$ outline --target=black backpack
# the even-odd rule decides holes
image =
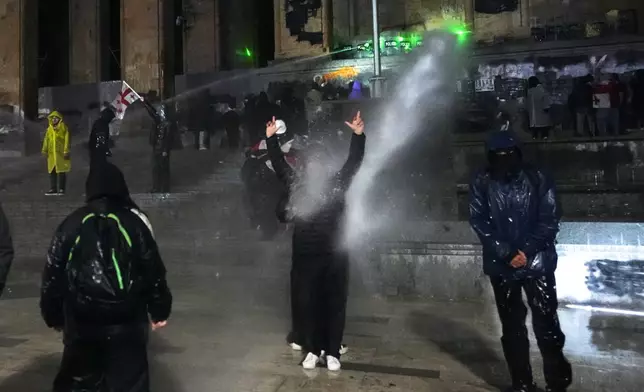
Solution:
[[[77,236],[70,251],[66,269],[70,291],[75,310],[90,316],[94,315],[101,318],[127,316],[133,312],[137,302],[140,302],[141,294],[140,274],[136,269],[133,256],[132,241],[130,236],[118,217],[112,213],[106,214],[93,212],[86,215],[83,219]]]

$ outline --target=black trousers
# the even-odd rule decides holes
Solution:
[[[521,280],[507,280],[500,277],[492,277],[491,280],[495,296],[497,308],[502,326],[502,336],[501,341],[505,357],[511,376],[514,388],[518,389],[533,384],[532,368],[530,364],[529,343],[526,322],[527,310],[522,297],[522,290],[526,293],[527,300],[532,312],[533,329],[543,358],[544,374],[548,388],[554,391],[565,391],[572,381],[572,372],[570,364],[563,355],[563,349],[565,342],[565,337],[561,329],[557,313],[558,304],[554,274],[550,274],[543,277]]]
[[[169,153],[165,156],[161,153],[154,152],[153,155],[152,169],[153,181],[153,187],[152,191],[155,193],[166,193],[170,192],[170,157]]]
[[[54,168],[52,172],[50,174],[50,189],[54,191],[61,191],[59,190],[65,191],[66,187],[66,173],[58,173],[55,168]]]
[[[66,339],[61,366],[58,374],[54,382],[53,392],[150,392],[147,353],[147,340],[144,333],[137,333],[103,337]]]
[[[291,272],[291,297],[293,329],[293,340],[303,346],[304,350],[319,355],[321,350],[325,350],[326,354],[339,358],[345,325],[348,290],[348,256],[324,256],[308,257],[294,254]]]

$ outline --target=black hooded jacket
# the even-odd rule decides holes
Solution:
[[[99,118],[94,123],[90,134],[89,143],[90,157],[92,160],[96,158],[103,158],[111,156],[110,145],[110,136],[109,123],[115,118],[115,114],[113,108],[107,108],[102,110]]]
[[[57,229],[47,254],[47,262],[43,273],[40,305],[43,318],[48,327],[59,328],[65,327],[65,332],[74,334],[86,331],[99,331],[131,325],[139,325],[148,322],[148,316],[155,322],[167,320],[171,311],[172,297],[166,281],[166,271],[158,250],[157,245],[148,227],[131,209],[136,207],[130,197],[122,172],[111,163],[105,162],[92,166],[86,184],[87,204],[69,215]],[[131,239],[133,256],[138,263],[136,271],[139,276],[130,277],[143,283],[145,294],[131,307],[136,310],[125,315],[112,313],[109,307],[100,313],[100,317],[87,317],[75,309],[76,299],[69,291],[67,276],[75,271],[68,271],[68,258],[81,226],[83,218],[90,213],[115,214]]]
[[[520,160],[520,151],[516,139],[511,132],[497,132],[490,136],[487,147],[491,162],[489,167],[475,174],[470,184],[469,208],[470,214],[470,224],[480,239],[483,249],[483,267],[486,274],[492,276],[500,276],[511,279],[519,279],[537,277],[554,272],[557,266],[557,255],[555,246],[561,215],[554,180],[542,170],[525,164]],[[495,163],[492,158],[494,153],[502,150],[508,151],[513,150],[519,154],[519,159],[511,164],[501,162]],[[525,267],[516,269],[511,267],[510,263],[519,250],[524,252],[528,260]]]
[[[3,210],[0,206],[0,295],[1,295],[5,286],[7,278],[14,256],[14,250],[8,222]]]
[[[333,178],[332,182],[328,187],[329,197],[324,199],[331,200],[312,216],[305,219],[298,217],[294,213],[293,258],[311,258],[337,255],[339,251],[337,244],[342,219],[345,209],[345,196],[353,177],[361,165],[364,155],[366,139],[365,135],[359,135],[353,134],[351,141],[349,157],[343,167]],[[267,146],[272,165],[278,177],[291,191],[284,195],[278,206],[277,212],[280,220],[285,221],[290,220],[290,214],[287,208],[294,183],[295,175],[291,166],[287,163],[279,146],[277,135],[267,139]]]

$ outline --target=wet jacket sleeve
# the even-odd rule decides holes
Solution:
[[[509,263],[514,256],[518,253],[518,249],[513,249],[511,245],[506,242],[499,240],[499,236],[492,221],[487,197],[487,193],[481,175],[477,175],[472,181],[470,185],[469,205],[470,215],[470,223],[480,240],[483,247],[484,252],[494,255],[495,259],[501,263]]]
[[[339,173],[339,181],[346,186],[350,183],[352,179],[357,172],[363,160],[365,151],[366,137],[364,133],[360,135],[353,133],[351,140],[350,150],[348,158],[343,167]]]
[[[150,317],[153,322],[165,321],[169,318],[172,306],[172,296],[166,280],[166,270],[158,249],[156,242],[147,228],[139,231],[141,258],[142,263],[145,267],[145,278],[148,289],[147,294],[147,306]]]
[[[66,155],[70,154],[70,150],[71,146],[70,141],[70,133],[66,125],[64,124],[63,124],[65,131],[64,149],[63,153]]]
[[[534,226],[527,237],[525,244],[522,250],[529,259],[535,257],[537,253],[554,244],[559,230],[559,225],[561,217],[561,212],[556,193],[555,182],[549,177],[539,172],[539,178],[540,182],[538,188],[539,200],[537,220]]]
[[[64,319],[63,304],[67,289],[65,270],[66,263],[71,246],[69,239],[70,235],[64,229],[65,221],[56,231],[47,253],[47,259],[42,278],[40,306],[42,316],[47,326],[51,328],[58,328],[64,326]]]
[[[0,209],[0,295],[1,295],[5,286],[10,267],[13,261],[14,255],[14,250],[11,236],[8,222],[1,206]]]
[[[267,139],[267,147],[269,158],[277,176],[279,180],[289,187],[292,183],[294,174],[292,169],[285,159],[282,151],[279,145],[277,136],[273,136]]]

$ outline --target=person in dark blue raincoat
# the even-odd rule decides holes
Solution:
[[[543,171],[523,163],[522,156],[516,137],[509,131],[493,133],[487,142],[488,167],[476,174],[470,185],[470,223],[482,243],[484,272],[490,277],[503,330],[501,341],[513,384],[511,391],[536,391],[530,361],[528,334],[526,324],[527,309],[522,298],[522,290],[526,295],[532,314],[534,331],[543,359],[547,391],[558,392],[566,391],[571,383],[572,373],[571,366],[563,354],[565,339],[557,315],[558,304],[554,274],[557,264],[555,241],[559,228],[561,213],[557,198],[554,181]]]

